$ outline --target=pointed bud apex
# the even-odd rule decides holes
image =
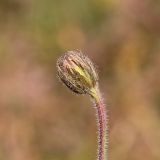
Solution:
[[[74,92],[80,94],[88,94],[92,95],[92,93],[96,85],[98,80],[98,76],[96,72],[95,68],[93,64],[89,58],[81,53],[80,51],[68,51],[68,52],[58,59],[57,63],[58,73],[59,78],[65,83],[65,85],[69,88]]]

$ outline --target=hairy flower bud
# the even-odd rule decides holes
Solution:
[[[69,51],[59,58],[57,62],[58,74],[59,77],[66,86],[76,93],[81,94],[90,94],[91,96],[91,93],[95,87],[97,83],[98,79],[98,75],[97,74],[94,66],[90,59],[79,51]]]

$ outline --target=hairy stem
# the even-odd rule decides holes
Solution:
[[[97,86],[92,95],[92,97],[94,100],[96,112],[97,123],[98,133],[98,145],[97,156],[97,160],[108,160],[107,155],[108,157],[107,152],[107,147],[108,149],[107,142],[108,138],[107,127],[107,118],[105,106],[103,102],[102,97],[99,90],[98,86]]]

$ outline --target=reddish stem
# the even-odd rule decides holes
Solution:
[[[109,159],[107,157],[107,118],[105,106],[104,104],[100,93],[98,87],[97,87],[95,96],[94,97],[95,102],[96,116],[97,120],[98,136],[98,145],[97,156],[97,160],[105,160]]]

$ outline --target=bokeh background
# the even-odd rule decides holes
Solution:
[[[107,105],[109,116],[110,129],[109,130],[109,156],[110,160],[160,160],[160,0],[67,0],[0,0],[0,160],[91,160],[96,159],[96,151],[97,145],[96,134],[95,113],[91,103],[87,96],[77,96],[73,94],[58,81],[56,74],[56,61],[59,56],[68,50],[80,49],[91,58],[98,67],[101,89],[104,94],[104,99]]]

